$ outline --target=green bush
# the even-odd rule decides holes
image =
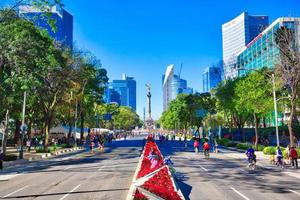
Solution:
[[[251,145],[247,143],[239,143],[236,145],[237,149],[246,150],[250,147],[251,147]]]
[[[7,155],[4,157],[4,161],[13,161],[17,160],[18,156],[16,155]]]
[[[226,138],[220,138],[222,139],[217,139],[217,143],[222,146],[228,146],[226,144],[230,143],[232,141]]]
[[[66,144],[61,144],[60,147],[63,148],[67,148],[69,146]]]
[[[258,145],[258,149],[256,150],[260,151],[263,151],[265,147],[262,145]],[[253,145],[252,148],[255,149],[255,145]]]
[[[275,147],[269,146],[267,148],[266,146],[263,150],[263,153],[266,155],[275,155],[275,151],[276,151]]]
[[[263,153],[266,155],[275,155],[276,151],[276,147],[272,146],[267,146],[269,147],[265,147],[263,150]],[[283,156],[287,157],[286,156],[286,152],[284,147],[280,147],[281,150],[283,154]]]
[[[229,147],[236,147],[237,143],[233,142],[229,142],[224,144],[226,145],[224,146]]]

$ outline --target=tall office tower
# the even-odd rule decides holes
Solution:
[[[46,29],[51,37],[59,43],[64,47],[67,47],[72,49],[73,41],[73,17],[70,13],[60,6],[56,5],[56,6],[51,7],[50,11],[51,13],[51,19],[53,19],[56,25],[54,29],[48,23],[49,20],[47,18],[44,11],[42,11],[37,8],[33,6],[29,6],[25,5],[26,6],[19,6],[19,16],[27,19],[31,21],[37,26],[43,29]]]
[[[187,81],[183,79],[181,79],[179,75],[175,75],[174,72],[174,65],[172,64],[167,67],[166,72],[163,76],[162,78],[163,98],[163,109],[164,111],[167,110],[168,106],[169,106],[170,102],[176,98],[178,94],[184,93],[185,94],[192,94],[194,89],[187,87]]]
[[[212,65],[211,67],[207,67],[204,71],[202,75],[203,87],[203,92],[209,92],[214,88],[222,81],[222,77],[221,66],[216,66]]]
[[[110,88],[111,88],[116,92],[118,93],[120,97],[120,101],[119,105],[124,106],[128,106],[132,108],[134,110],[136,110],[136,82],[133,77],[127,77],[124,73],[121,80],[113,80],[111,84],[110,82]],[[116,95],[115,96],[117,99]]]
[[[162,84],[163,90],[163,111],[166,111],[168,106],[172,99],[171,85],[174,73],[174,65],[172,64],[168,66],[164,75],[163,76],[163,86]]]
[[[237,65],[236,67],[238,53],[249,43],[257,36],[268,26],[269,22],[268,16],[265,15],[255,16],[248,15],[247,11],[242,13],[242,14],[230,21],[222,25],[222,32],[223,50],[224,72],[224,78],[226,79],[233,78],[237,76]]]

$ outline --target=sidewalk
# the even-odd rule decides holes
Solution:
[[[30,161],[46,159],[47,158],[63,154],[69,152],[71,152],[83,149],[83,147],[75,147],[73,148],[67,148],[59,149],[56,151],[52,153],[36,153],[35,149],[32,149],[31,152],[28,152],[24,151],[24,159],[18,159],[14,161],[10,161],[4,162],[4,169],[12,166],[26,163]],[[19,153],[16,148],[12,147],[8,147],[7,150],[7,154],[10,155],[14,155],[19,156]]]
[[[270,163],[269,158],[270,160],[270,155],[266,155],[261,151],[256,151],[257,161],[257,166],[258,166],[265,169],[281,169],[275,165]],[[230,147],[223,147],[219,146],[219,152],[222,153],[226,154],[226,156],[236,159],[241,159],[246,160],[245,151]],[[300,169],[294,169],[290,167],[292,166],[288,166],[287,168],[282,169],[282,170],[283,173],[300,179]],[[299,158],[298,160],[298,164],[300,164],[299,162]]]

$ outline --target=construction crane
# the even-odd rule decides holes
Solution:
[[[182,69],[182,65],[183,66],[181,62],[181,65],[178,75],[179,79],[181,74]]]

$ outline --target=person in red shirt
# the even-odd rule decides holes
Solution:
[[[207,140],[206,140],[204,144],[203,145],[204,154],[207,159],[209,156],[210,145],[209,144]]]
[[[292,165],[293,169],[295,166],[298,170],[298,161],[297,163],[298,155],[297,151],[293,146],[290,151],[290,155],[292,160]]]
[[[197,137],[194,142],[194,145],[195,153],[198,153],[199,151],[199,140]]]

